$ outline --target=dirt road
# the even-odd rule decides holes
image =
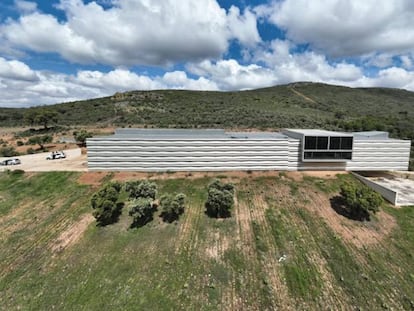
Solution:
[[[20,169],[29,172],[52,171],[87,171],[87,158],[85,154],[81,154],[81,148],[72,149],[64,150],[66,157],[65,159],[46,160],[46,156],[50,154],[49,152],[44,153],[40,153],[28,155],[17,156],[17,158],[21,160],[21,165],[0,166],[0,171],[3,171],[7,169],[13,170],[16,169]],[[0,162],[8,158],[0,157]]]

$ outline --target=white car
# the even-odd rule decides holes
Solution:
[[[67,157],[66,156],[64,152],[62,151],[55,151],[53,152],[46,157],[46,161],[47,160],[62,159]]]
[[[1,162],[0,165],[6,165],[4,166],[11,165],[16,165],[21,164],[21,161],[17,158],[10,158],[12,159],[7,159]]]

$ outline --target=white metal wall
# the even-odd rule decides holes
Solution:
[[[411,142],[407,140],[396,140],[392,139],[378,140],[354,139],[353,150],[353,159],[347,163],[346,169],[352,171],[365,171],[372,170],[376,171],[383,170],[408,170]]]
[[[93,138],[87,140],[88,149],[88,166],[90,170],[131,171],[215,171],[238,170],[338,170],[360,171],[377,170],[408,170],[410,150],[410,141],[389,139],[380,140],[354,139],[352,161],[342,162],[301,162],[301,143],[299,139],[290,138],[269,140],[249,139],[224,139],[220,140],[186,139],[142,140],[126,138]]]
[[[263,140],[243,139],[205,140],[199,139],[195,140],[187,139],[179,140],[175,139],[163,140],[144,140],[120,138],[118,139],[95,138],[87,140],[88,150],[88,166],[90,170],[105,170],[152,171],[214,171],[237,170],[289,170],[289,148],[288,139]]]

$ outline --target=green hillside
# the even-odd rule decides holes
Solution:
[[[394,136],[414,138],[414,93],[402,90],[377,88],[361,89],[342,87],[316,83],[296,83],[293,84],[249,91],[219,92],[164,90],[160,91],[136,91],[119,94],[109,97],[53,105],[48,108],[57,112],[59,124],[66,125],[98,125],[133,126],[199,128],[213,127],[238,128],[273,129],[288,127],[321,127],[329,129],[367,130],[374,129],[390,131]],[[0,108],[0,126],[18,126],[24,124],[24,115],[28,110],[42,109],[38,107],[26,109],[10,109]]]

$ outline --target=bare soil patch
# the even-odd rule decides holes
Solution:
[[[87,185],[98,186],[100,185],[102,180],[107,174],[106,172],[86,172],[82,174],[81,175],[78,179],[78,183],[81,184]]]
[[[337,174],[348,174],[348,172],[346,171],[303,171],[302,174],[306,176],[316,177],[326,179],[334,179]]]
[[[53,242],[51,247],[53,252],[56,253],[60,252],[72,245],[76,243],[80,238],[89,225],[94,221],[94,217],[90,214],[85,214],[81,219],[71,226],[66,230]]]
[[[331,206],[330,200],[326,195],[308,190],[307,192],[301,192],[310,201],[303,206],[308,209],[308,210],[319,215],[324,219],[326,224],[336,233],[340,235],[345,241],[354,245],[359,248],[369,245],[377,244],[385,238],[393,229],[396,225],[395,219],[390,215],[382,211],[378,212],[376,216],[377,219],[370,222],[360,222],[349,219],[335,212]]]

